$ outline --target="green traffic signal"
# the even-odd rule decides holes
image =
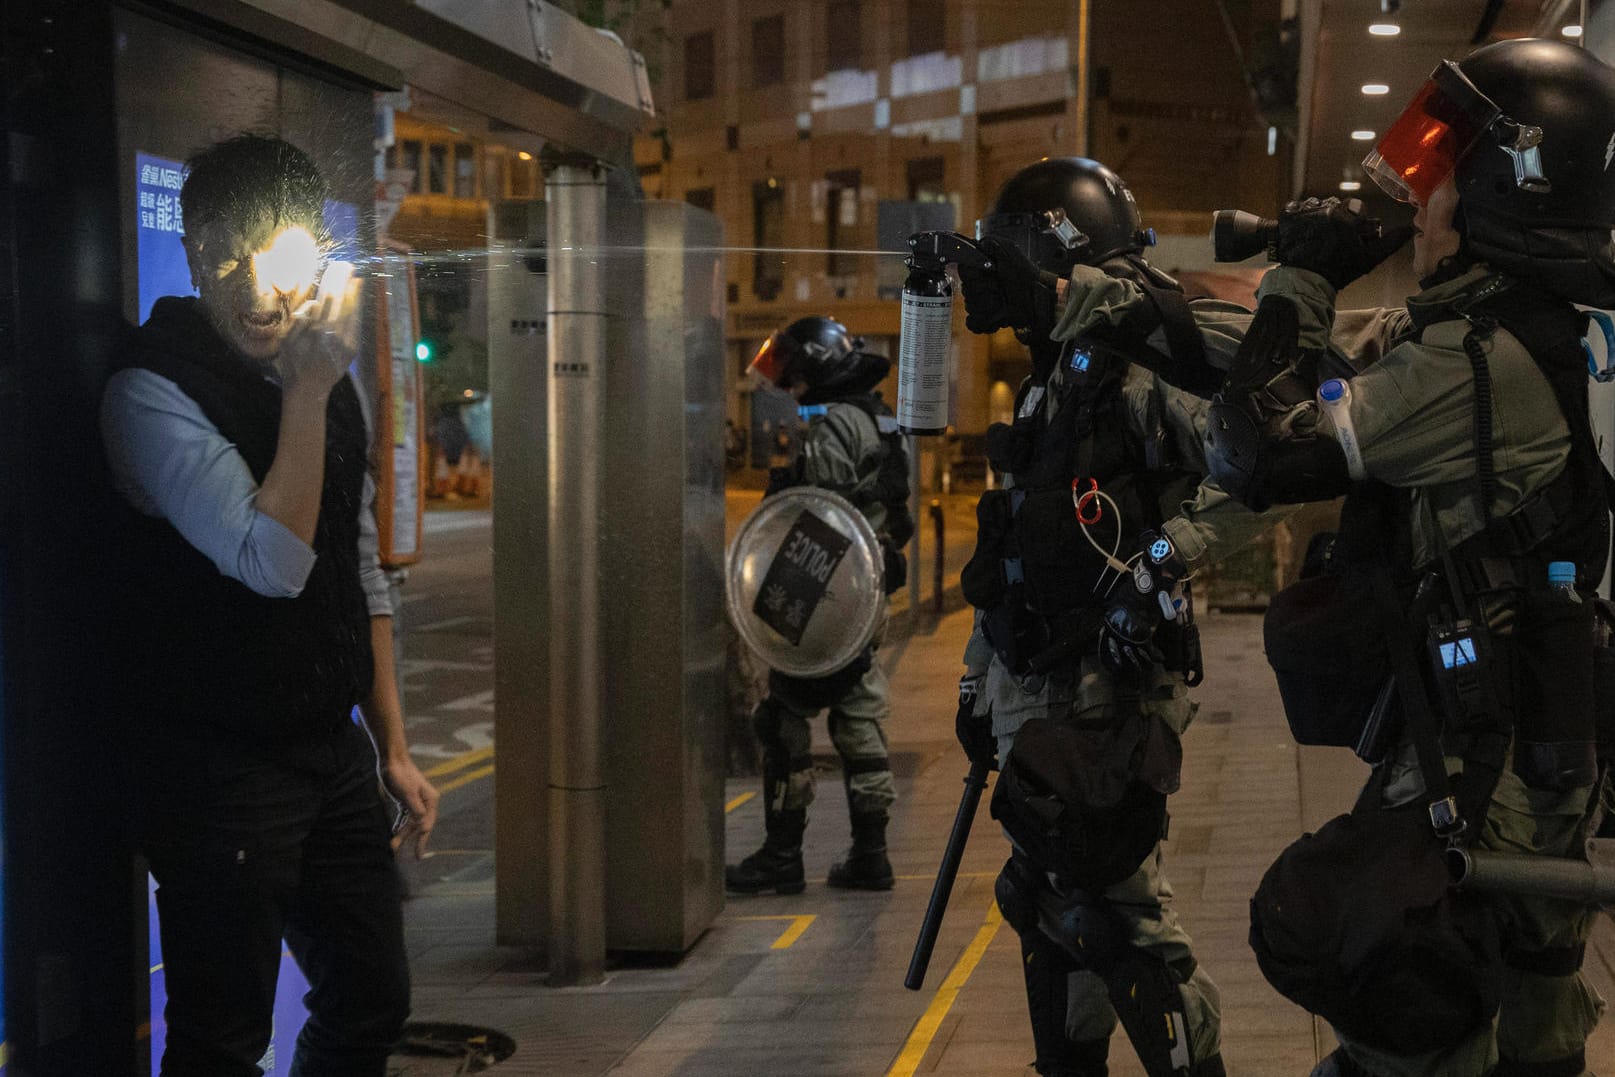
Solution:
[[[419,363],[429,363],[433,356],[433,348],[430,342],[422,340],[417,343],[415,350],[415,355]]]

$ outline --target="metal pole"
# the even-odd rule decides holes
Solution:
[[[909,566],[908,579],[910,616],[917,622],[920,610],[921,592],[920,575],[921,529],[918,525],[920,517],[921,438],[911,435],[906,438],[910,465],[910,515],[916,524],[909,546]]]
[[[940,499],[932,499],[929,508],[930,516],[933,523],[935,541],[934,590],[934,612],[939,618],[944,609],[945,561],[945,520]]]
[[[606,327],[602,262],[597,253],[605,238],[606,189],[601,165],[589,158],[558,155],[545,161],[549,270],[548,351],[550,644],[551,762],[549,774],[551,911],[548,954],[551,985],[597,984],[603,978],[605,954],[604,897],[605,787],[601,763],[602,687],[600,657],[599,585],[599,512],[604,450]]]
[[[1090,10],[1089,0],[1079,0],[1077,13],[1078,33],[1076,72],[1076,96],[1077,128],[1074,150],[1080,157],[1088,154],[1090,97],[1089,84],[1091,77],[1089,48],[1090,26]]]

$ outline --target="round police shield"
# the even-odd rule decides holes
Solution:
[[[741,524],[727,552],[727,604],[732,620],[747,646],[775,671],[798,677],[819,677],[836,671],[853,661],[872,640],[884,615],[883,560],[877,536],[865,517],[846,499],[816,487],[795,487],[769,497]]]

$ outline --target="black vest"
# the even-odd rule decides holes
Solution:
[[[192,732],[215,730],[264,741],[333,730],[371,688],[373,670],[368,609],[360,581],[358,542],[362,486],[368,460],[366,431],[359,400],[350,378],[343,378],[329,395],[322,499],[314,541],[315,564],[299,597],[264,597],[221,572],[168,522],[125,507],[129,622],[122,638],[130,660],[125,681],[145,720]],[[146,369],[174,382],[235,447],[260,484],[275,459],[282,390],[224,344],[194,299],[159,299],[145,325],[127,334],[119,366]]]
[[[1106,560],[1083,535],[1076,516],[1071,486],[1074,478],[1085,493],[1095,484],[1112,499],[1122,519],[1105,503],[1100,520],[1089,529],[1107,551],[1114,544],[1123,560],[1135,549],[1142,531],[1158,529],[1198,487],[1199,476],[1177,464],[1166,432],[1160,424],[1141,441],[1129,426],[1122,389],[1129,363],[1115,354],[1090,353],[1080,347],[1068,349],[1060,360],[1070,368],[1051,421],[1049,392],[1032,408],[1021,407],[1028,389],[1023,389],[1013,425],[996,424],[988,432],[988,458],[996,470],[1013,474],[1015,489],[988,491],[978,505],[977,549],[960,577],[965,599],[989,615],[984,631],[1011,671],[1072,632],[1073,618],[1102,609],[1107,596],[1095,588],[1106,568]]]

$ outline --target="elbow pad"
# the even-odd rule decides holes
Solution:
[[[1272,505],[1332,499],[1346,492],[1352,484],[1343,448],[1334,439],[1314,432],[1301,436],[1294,427],[1275,436],[1262,429],[1248,411],[1219,397],[1211,406],[1207,428],[1206,453],[1210,477],[1226,492],[1254,510],[1261,511]]]

